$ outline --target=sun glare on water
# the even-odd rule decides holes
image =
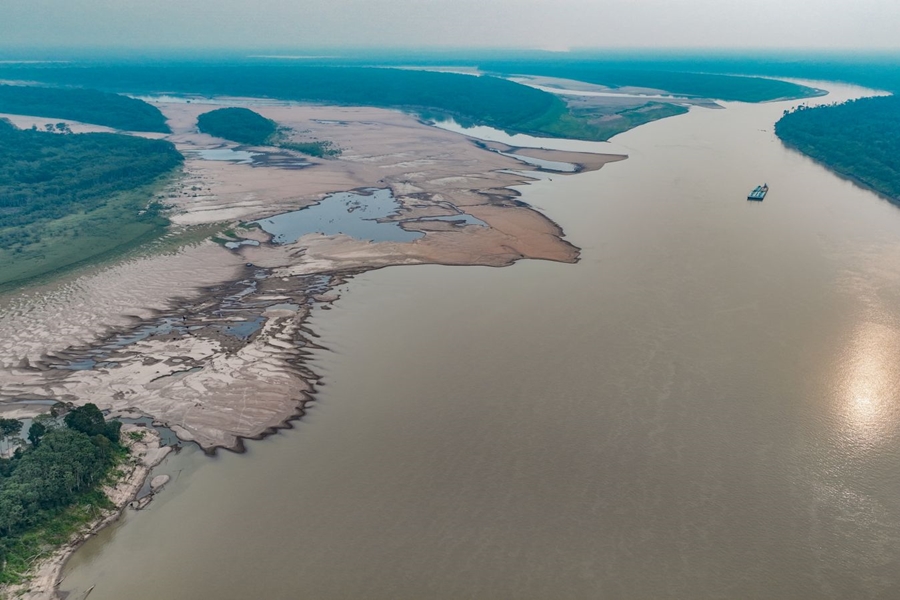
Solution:
[[[842,441],[857,452],[873,451],[886,442],[896,433],[900,416],[898,392],[898,366],[895,359],[900,353],[900,332],[880,324],[866,322],[861,325],[853,338],[845,358],[846,369],[843,379],[845,387],[839,397],[844,400],[839,406]]]

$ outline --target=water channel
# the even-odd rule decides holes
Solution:
[[[789,103],[725,104],[726,110],[698,109],[626,132],[613,141],[631,157],[596,172],[537,181],[521,190],[523,199],[555,219],[584,254],[577,265],[524,261],[510,268],[397,267],[355,277],[331,311],[315,311],[310,327],[321,336],[311,365],[326,381],[310,413],[291,430],[249,446],[245,455],[221,453],[213,460],[188,447],[162,467],[174,478],[146,511],[132,512],[85,545],[69,562],[62,588],[77,600],[93,585],[90,600],[298,598],[411,599],[583,598],[640,599],[900,598],[900,232],[900,209],[780,145],[772,126]],[[817,83],[834,91],[826,103],[860,94],[860,89]],[[766,181],[771,190],[763,203],[746,202],[747,192]],[[605,146],[557,141],[542,144],[582,150]]]

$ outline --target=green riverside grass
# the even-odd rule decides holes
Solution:
[[[103,206],[89,212],[78,211],[58,219],[35,222],[40,231],[39,237],[22,240],[14,246],[0,247],[0,292],[49,276],[58,275],[81,265],[119,255],[158,238],[166,233],[169,222],[162,214],[162,205],[151,202],[150,209],[154,214],[140,218],[139,207],[144,205],[171,182],[171,178],[165,178],[156,184],[117,194],[107,199]],[[0,234],[5,233],[2,221],[0,218]]]

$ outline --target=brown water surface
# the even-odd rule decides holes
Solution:
[[[772,126],[789,102],[759,105],[727,104],[726,110],[701,109],[635,129],[614,139],[631,157],[596,172],[538,182],[523,189],[524,199],[557,220],[584,253],[578,265],[526,261],[507,269],[424,267],[386,268],[354,279],[333,311],[317,313],[311,324],[331,351],[317,352],[312,366],[326,378],[316,406],[293,430],[212,460],[190,450],[165,465],[177,478],[152,505],[99,535],[74,556],[62,586],[76,599],[95,584],[89,600],[266,599],[578,598],[639,599],[899,598],[900,580],[900,210],[780,145]],[[747,192],[766,181],[772,190],[762,204],[745,201]],[[833,100],[858,95],[862,90],[830,85]]]

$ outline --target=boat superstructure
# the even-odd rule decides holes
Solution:
[[[769,189],[767,184],[763,184],[762,186],[758,186],[748,195],[747,199],[749,200],[762,201],[765,197]]]

